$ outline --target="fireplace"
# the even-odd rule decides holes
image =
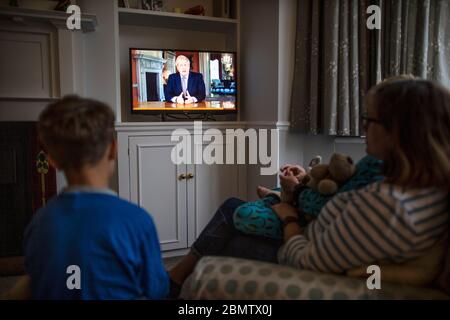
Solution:
[[[11,259],[23,256],[23,234],[34,213],[45,204],[48,199],[56,194],[56,171],[48,165],[47,158],[38,140],[35,122],[0,122],[0,273],[2,269],[2,262],[10,265]]]
[[[138,90],[139,94],[139,102],[152,101],[163,101],[165,100],[163,84],[162,77],[162,72],[164,63],[168,62],[165,59],[157,57],[147,56],[140,54],[135,54],[137,73],[137,77],[139,77],[139,86]],[[148,87],[151,87],[151,91],[147,93]],[[148,100],[149,98],[155,100]],[[147,83],[148,80],[151,83]]]
[[[158,73],[152,72],[147,72],[146,75],[146,93],[147,97],[146,101],[161,101],[160,95],[157,89],[159,85],[158,78]]]

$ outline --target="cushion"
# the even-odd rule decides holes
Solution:
[[[382,282],[381,290],[368,290],[365,279],[357,279],[344,276],[301,270],[275,264],[250,260],[225,257],[205,257],[200,260],[193,273],[188,279],[183,287],[181,295],[181,299],[224,299],[228,300],[241,299],[245,300],[252,299],[262,300],[295,299],[306,299],[310,300],[333,299],[341,300],[350,299],[450,299],[450,297],[440,291],[419,287],[398,285]]]

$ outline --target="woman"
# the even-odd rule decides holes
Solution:
[[[337,195],[325,205],[318,218],[303,229],[298,225],[296,209],[285,202],[272,207],[283,222],[283,243],[240,234],[233,228],[232,217],[234,210],[242,201],[230,198],[221,207],[193,245],[191,251],[170,273],[173,284],[182,284],[200,258],[206,255],[222,255],[269,261],[305,269],[339,274],[377,263],[396,265],[419,258],[427,254],[447,236],[449,219],[448,196],[450,182],[450,93],[438,84],[424,80],[398,79],[385,82],[376,86],[369,91],[366,100],[367,115],[362,118],[366,133],[367,153],[383,160],[385,179],[361,189]],[[430,276],[417,280],[414,273],[407,273],[410,279],[398,279],[403,282],[421,284],[432,281],[438,268],[434,268]],[[436,261],[441,261],[443,250]]]

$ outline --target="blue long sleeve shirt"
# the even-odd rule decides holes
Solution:
[[[152,218],[145,210],[114,195],[102,192],[67,191],[51,200],[45,207],[38,211],[25,232],[25,267],[31,278],[31,288],[34,299],[162,299],[169,293],[169,279],[162,262],[159,242],[156,229]]]

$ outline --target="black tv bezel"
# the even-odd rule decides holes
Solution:
[[[163,115],[163,116],[172,114],[177,115],[185,115],[187,116],[186,120],[193,120],[188,118],[189,115],[194,114],[219,115],[238,114],[238,105],[240,88],[239,87],[240,85],[236,78],[237,87],[235,108],[232,110],[190,110],[176,109],[168,111],[164,110],[134,110],[133,105],[133,100],[132,91],[133,87],[132,78],[132,66],[131,51],[134,50],[162,51],[173,51],[196,52],[219,53],[229,53],[234,55],[237,61],[237,51],[209,50],[176,49],[149,48],[135,47],[130,47],[128,52],[129,68],[129,92],[131,111],[131,115]]]

